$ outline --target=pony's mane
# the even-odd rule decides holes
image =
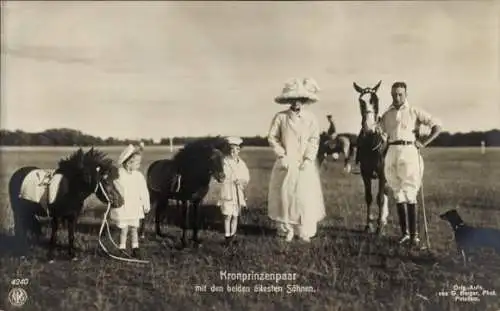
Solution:
[[[198,139],[187,144],[183,148],[177,152],[173,158],[174,161],[181,161],[182,159],[202,156],[206,156],[207,154],[211,153],[214,148],[219,150],[224,151],[228,145],[227,141],[223,137],[217,136],[218,137],[213,137]]]
[[[84,155],[83,150],[80,148],[69,156],[60,160],[58,163],[58,168],[62,173],[69,174],[73,174],[78,171],[81,171],[83,167],[83,163]]]
[[[67,175],[73,175],[84,170],[89,168],[94,169],[98,166],[104,171],[110,171],[113,169],[113,165],[112,160],[108,158],[104,152],[91,148],[88,152],[84,153],[82,149],[80,148],[69,156],[60,160],[58,164],[59,171]]]
[[[104,171],[108,171],[112,169],[113,167],[113,161],[107,157],[107,155],[103,152],[99,150],[92,148],[84,155],[84,159],[83,162],[85,166],[99,166]]]

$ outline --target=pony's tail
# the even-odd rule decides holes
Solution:
[[[42,234],[41,229],[41,225],[35,215],[34,207],[26,206],[21,198],[19,197],[22,184],[29,172],[30,172],[37,167],[23,167],[14,172],[14,173],[9,181],[9,195],[10,205],[14,222],[14,233],[16,237],[25,239],[30,232],[33,235],[39,236]]]

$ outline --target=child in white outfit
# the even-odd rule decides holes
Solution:
[[[117,227],[121,229],[119,248],[125,251],[127,242],[127,238],[129,227],[131,233],[132,257],[140,258],[139,248],[138,229],[140,222],[150,210],[150,205],[149,194],[144,176],[139,170],[140,168],[142,156],[142,148],[137,148],[130,144],[121,154],[118,161],[119,166],[119,177],[115,182],[117,187],[123,196],[124,200],[123,206],[111,210],[110,217]]]
[[[242,208],[246,207],[246,202],[244,192],[250,180],[249,171],[244,161],[239,157],[242,141],[240,137],[229,137],[228,140],[230,147],[230,151],[224,160],[224,168],[225,178],[222,184],[219,200],[219,204],[224,218],[224,228],[226,241],[229,242],[235,235],[237,229],[238,217]]]

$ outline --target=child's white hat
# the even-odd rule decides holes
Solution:
[[[240,137],[236,137],[232,136],[231,137],[227,137],[226,139],[230,145],[238,145],[238,146],[242,144],[243,142],[243,141]]]
[[[122,152],[119,157],[118,160],[118,165],[121,165],[130,158],[130,157],[133,154],[142,150],[143,149],[139,147],[139,148],[134,147],[132,144],[129,144]]]

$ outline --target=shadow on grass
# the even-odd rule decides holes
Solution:
[[[399,245],[397,237],[387,236],[378,236],[374,234],[368,234],[361,230],[352,229],[340,227],[325,227],[318,234],[330,241],[324,245],[325,248],[332,249],[341,254],[342,259],[356,258],[357,261],[362,261],[374,268],[378,268],[387,269],[393,262],[411,262],[420,266],[432,266],[438,264],[445,264],[445,261],[429,251],[416,248],[410,248],[405,245]]]
[[[5,234],[4,233],[0,233],[0,258],[2,258],[19,255],[26,253],[29,249],[29,245],[27,245],[24,243],[20,243],[20,240],[14,236]]]

